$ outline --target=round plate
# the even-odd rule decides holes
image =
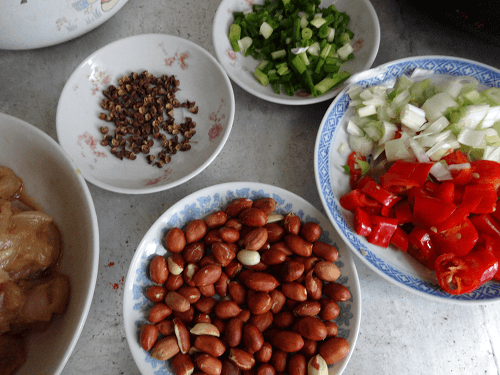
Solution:
[[[193,42],[175,36],[156,34],[146,34],[126,38],[107,45],[86,58],[71,75],[64,88],[58,103],[56,121],[58,139],[63,148],[70,154],[86,180],[102,188],[121,193],[136,194],[156,192],[174,187],[194,177],[210,164],[222,149],[230,133],[234,117],[235,106],[233,90],[229,78],[214,57]],[[170,163],[160,168],[147,163],[146,154],[140,153],[135,160],[119,159],[111,154],[109,147],[101,146],[102,135],[99,128],[108,126],[112,135],[115,125],[99,119],[100,113],[110,113],[101,108],[100,104],[104,97],[103,92],[111,84],[118,87],[118,80],[135,72],[140,73],[147,71],[157,77],[164,75],[173,76],[179,81],[179,89],[174,96],[182,103],[188,101],[195,102],[200,111],[194,115],[185,108],[174,108],[175,123],[182,124],[188,116],[196,123],[196,133],[190,141],[191,150],[174,154]],[[150,151],[155,156],[161,149],[162,141],[154,141],[155,145]],[[161,131],[169,140],[174,136]]]
[[[20,50],[45,47],[68,41],[84,34],[102,24],[114,15],[126,4],[128,0],[46,0],[42,1],[6,1],[2,3],[2,11],[0,15],[0,49]]]
[[[263,86],[254,78],[254,72],[259,62],[250,56],[244,57],[241,53],[233,51],[228,38],[229,28],[234,19],[233,12],[251,10],[251,4],[263,4],[263,0],[250,1],[246,0],[222,0],[214,17],[213,30],[213,41],[217,58],[233,81],[246,91],[260,98],[271,102],[289,105],[304,105],[316,103],[332,99],[341,91],[342,86],[323,95],[315,98],[311,96],[289,96],[285,94],[276,94],[270,86]],[[323,0],[320,5],[322,9],[334,4],[339,11],[345,12],[351,17],[349,25],[350,30],[354,32],[353,45],[355,58],[341,66],[341,70],[349,71],[353,74],[370,68],[377,54],[380,41],[380,28],[378,18],[374,9],[369,0]]]
[[[247,182],[238,182],[217,185],[203,189],[188,196],[176,203],[161,216],[148,231],[139,245],[132,260],[125,283],[124,300],[124,319],[126,336],[135,361],[143,375],[164,374],[172,373],[169,362],[155,360],[139,346],[139,329],[147,320],[147,314],[152,305],[145,297],[145,289],[153,284],[149,277],[149,263],[156,254],[165,255],[167,252],[163,245],[166,232],[173,227],[183,228],[186,223],[197,218],[203,218],[210,213],[224,208],[231,201],[240,197],[255,199],[262,197],[272,197],[278,202],[276,213],[295,212],[303,221],[313,221],[319,223],[323,229],[321,240],[335,245],[339,250],[339,258],[336,263],[343,274],[337,281],[349,287],[353,299],[339,304],[341,313],[335,320],[339,328],[339,336],[346,338],[350,345],[350,351],[347,357],[329,367],[329,375],[338,375],[342,373],[353,353],[359,330],[361,315],[361,293],[356,269],[349,252],[343,248],[343,243],[327,218],[308,202],[296,195],[280,188],[264,184]]]
[[[357,235],[353,229],[353,214],[339,206],[339,197],[349,191],[349,180],[342,167],[346,163],[349,150],[339,153],[340,145],[349,142],[346,127],[349,116],[348,105],[349,99],[346,87],[332,103],[324,116],[317,135],[314,156],[315,177],[321,199],[328,216],[342,237],[356,255],[372,269],[387,280],[410,291],[437,301],[470,304],[500,301],[500,282],[488,282],[472,293],[454,296],[446,293],[439,286],[434,272],[428,270],[409,255],[390,246],[386,249],[369,244],[364,237]],[[445,76],[459,76],[466,75],[475,77],[482,85],[490,87],[500,87],[500,71],[483,64],[464,59],[442,56],[424,56],[403,59],[388,63],[370,71],[359,75],[357,80],[351,82],[365,87],[377,84],[391,87],[400,75],[410,74],[417,68],[431,71],[441,79]]]

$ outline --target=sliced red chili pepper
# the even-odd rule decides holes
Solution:
[[[433,194],[434,190],[440,185],[438,183],[428,180],[424,183],[423,190],[431,194]]]
[[[404,252],[408,251],[409,243],[409,236],[402,228],[398,226],[398,227],[391,238],[390,243],[392,245]]]
[[[413,210],[413,224],[428,228],[434,227],[444,221],[455,211],[456,207],[454,204],[447,203],[435,198],[422,195],[416,195]]]
[[[422,187],[427,179],[429,172],[432,167],[433,163],[427,163],[409,162],[398,160],[391,166],[387,172],[380,177],[381,185],[386,190],[394,186],[403,186],[409,189],[412,187],[418,186]]]
[[[440,286],[448,293],[455,295],[469,293],[477,289],[479,286],[492,279],[498,271],[498,261],[493,254],[491,243],[483,237],[471,252],[464,256],[460,257],[450,253],[440,255],[435,262],[435,269],[437,278]]]
[[[372,229],[372,223],[371,225],[370,215],[360,208],[356,208],[354,212],[354,224],[355,230],[357,234],[363,236],[367,236],[371,233]]]
[[[467,254],[473,249],[477,242],[479,237],[478,232],[472,222],[467,217],[458,225],[445,231],[439,233],[431,234],[431,240],[436,251],[439,254],[451,253],[457,256],[462,256]]]
[[[347,193],[340,197],[339,202],[343,208],[347,210],[352,211],[356,208],[371,207],[377,208],[381,208],[382,204],[375,200],[367,196],[359,190],[355,189]]]
[[[365,186],[367,182],[371,181],[375,182],[375,179],[371,176],[367,175],[363,175],[359,180],[356,185],[356,189],[360,189],[360,190]]]
[[[437,260],[438,255],[435,250],[431,240],[431,233],[427,230],[419,227],[415,227],[409,234],[409,242],[408,253],[427,268],[433,270],[434,268],[436,258]]]
[[[483,183],[479,184],[470,184],[465,187],[464,198],[463,196],[462,203],[465,204],[469,204],[476,201],[479,196],[480,200],[476,208],[471,211],[471,213],[481,214],[482,213],[490,213],[496,211],[496,203],[498,199],[496,189],[494,185],[490,183]]]
[[[375,245],[387,248],[394,233],[398,227],[397,219],[393,218],[389,218],[380,216],[372,216],[371,219],[372,227],[372,231],[367,237],[367,241]]]
[[[395,217],[397,218],[399,225],[404,224],[411,223],[412,221],[413,215],[409,202],[406,200],[405,200],[398,202],[394,207]]]
[[[453,182],[448,182],[448,181],[440,184],[434,189],[433,194],[435,197],[447,203],[454,203],[455,191],[455,186]]]
[[[500,222],[496,219],[490,214],[483,214],[479,215],[474,215],[470,217],[470,220],[475,227],[478,232],[486,234],[493,237],[500,239]]]
[[[450,170],[451,174],[453,178],[453,183],[456,185],[465,185],[469,183],[472,177],[472,168],[465,168],[458,170],[454,169]],[[443,158],[448,165],[457,164],[468,164],[469,162],[467,158],[460,150],[457,150],[447,155]]]
[[[360,179],[362,175],[361,169],[359,165],[357,163],[358,160],[366,161],[366,157],[358,154],[354,151],[352,151],[348,158],[348,162],[347,164],[349,168],[350,178],[350,185],[351,189],[355,189],[357,183]]]
[[[479,160],[471,162],[472,174],[471,184],[493,184],[496,191],[500,185],[500,163],[494,161],[486,160]]]
[[[421,187],[414,187],[410,189],[409,189],[407,193],[407,198],[410,205],[413,209],[413,207],[415,203],[415,197],[418,196],[432,197],[428,192]]]
[[[380,215],[386,217],[395,218],[395,212],[393,208],[394,207],[382,206],[381,210]]]
[[[397,202],[402,199],[401,198],[387,191],[374,181],[367,181],[361,190],[364,193],[370,196],[385,206],[391,207]]]

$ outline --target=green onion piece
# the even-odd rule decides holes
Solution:
[[[289,70],[288,66],[286,62],[283,62],[283,63],[276,65],[276,69],[278,74],[281,76],[282,76],[288,73],[289,71]]]
[[[241,26],[238,24],[234,23],[230,25],[229,38],[232,47],[235,52],[241,51],[239,46],[238,41],[241,37]]]
[[[323,17],[315,17],[314,19],[310,21],[311,24],[317,28],[320,28],[324,23],[325,25],[326,21]]]
[[[311,39],[313,35],[313,31],[309,28],[307,27],[303,29],[302,28],[301,36],[302,34],[302,39],[307,40]]]
[[[364,175],[368,172],[370,168],[370,164],[368,162],[361,160],[356,160],[356,163],[360,166],[361,170],[361,174]]]
[[[307,69],[307,67],[302,58],[300,55],[296,55],[292,60],[291,62],[293,66],[297,71],[300,75],[301,74]]]
[[[253,41],[251,37],[247,36],[242,38],[238,41],[238,43],[242,53],[245,54],[249,47],[252,45]]]
[[[276,51],[275,51],[271,53],[272,58],[274,59],[278,59],[286,56],[286,50],[284,49]]]
[[[267,39],[272,35],[273,31],[274,30],[270,24],[264,21],[261,25],[260,28],[260,34],[266,39]]]
[[[332,75],[333,76],[328,76],[321,81],[317,84],[316,83],[315,88],[318,92],[321,95],[328,91],[329,90],[340,84],[344,81],[351,76],[351,73],[343,71]]]
[[[259,69],[256,69],[254,73],[255,76],[263,86],[267,86],[269,83],[269,81],[268,76]]]
[[[347,165],[343,165],[342,168],[343,168],[345,173],[348,175],[350,175],[350,167]]]

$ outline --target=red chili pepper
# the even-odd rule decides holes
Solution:
[[[387,248],[394,233],[398,227],[397,219],[393,218],[389,218],[380,216],[372,216],[371,218],[372,228],[371,233],[367,237],[367,241],[375,245]]]
[[[437,278],[440,286],[448,293],[455,295],[469,293],[475,290],[481,285],[493,278],[497,272],[499,263],[492,251],[492,243],[483,237],[471,252],[464,256],[460,257],[450,253],[440,255],[435,262],[435,269]]]
[[[413,210],[413,218],[412,222],[417,225],[427,228],[434,227],[444,221],[455,211],[456,207],[454,204],[447,203],[433,197],[429,197],[422,195],[416,195]]]
[[[453,178],[453,183],[456,185],[465,185],[469,183],[472,177],[472,168],[466,168],[458,170],[454,169],[450,171]],[[447,155],[443,158],[448,165],[457,164],[468,164],[469,162],[467,158],[460,150],[457,150]]]
[[[470,217],[471,222],[479,233],[483,233],[496,238],[500,239],[500,222],[491,215],[489,214],[482,214],[480,215],[474,215]]]
[[[400,250],[404,252],[408,251],[409,243],[409,236],[399,225],[391,238],[390,243],[391,244]]]
[[[404,224],[411,223],[412,221],[413,215],[409,202],[406,200],[405,200],[398,202],[394,207],[395,216],[398,220],[398,224]]]
[[[367,196],[359,190],[355,189],[347,193],[340,197],[339,202],[343,208],[347,210],[352,211],[357,208],[369,207],[373,207],[377,208],[382,207],[382,204],[371,198]]]
[[[435,261],[438,256],[431,241],[431,233],[427,230],[419,227],[415,227],[409,234],[409,242],[408,253],[427,268],[432,270],[434,269]]]
[[[367,175],[363,175],[359,180],[356,185],[356,189],[357,189],[361,190],[366,184],[366,183],[371,181],[375,182],[375,179],[371,176]]]
[[[402,199],[402,198],[395,195],[387,191],[374,181],[367,181],[361,190],[364,193],[370,196],[379,202],[383,205],[388,207],[392,207],[395,203]]]
[[[455,192],[455,186],[453,182],[451,182],[447,181],[440,184],[434,189],[433,193],[434,197],[438,198],[444,202],[454,204]]]
[[[427,179],[429,172],[432,167],[433,163],[427,163],[409,162],[398,160],[393,164],[385,174],[380,177],[381,185],[384,189],[389,190],[389,188],[396,186],[403,187],[407,190],[416,186],[422,187]]]
[[[356,208],[354,212],[354,222],[355,230],[358,235],[367,236],[371,233],[372,229],[372,223],[371,225],[370,215],[364,211],[360,208]]]
[[[462,256],[467,254],[473,249],[477,242],[479,237],[478,232],[472,222],[466,217],[461,223],[454,227],[439,233],[431,234],[431,240],[436,251],[439,254],[451,253],[457,256]]]
[[[350,185],[351,189],[355,188],[357,183],[361,177],[362,175],[361,169],[358,163],[356,162],[359,160],[366,161],[366,157],[358,154],[354,151],[349,154],[347,166],[349,167],[350,181]]]
[[[500,185],[500,163],[494,161],[486,160],[479,160],[471,162],[472,174],[471,184],[493,184],[496,191]]]
[[[464,195],[462,202],[466,204],[473,202],[479,197],[481,198],[477,207],[470,212],[478,214],[495,212],[496,206],[496,202],[498,198],[496,189],[493,183],[482,183],[480,184],[472,184],[466,185]]]

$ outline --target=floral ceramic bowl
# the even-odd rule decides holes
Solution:
[[[60,0],[24,1],[10,1],[2,2],[2,11],[0,15],[0,48],[16,50],[38,48],[45,47],[65,42],[80,36],[88,32],[102,24],[113,16],[126,4],[128,0]]]
[[[107,45],[86,58],[69,78],[63,90],[58,104],[56,121],[58,141],[70,155],[87,181],[105,189],[121,193],[136,194],[156,192],[174,187],[194,177],[210,164],[222,149],[231,131],[235,108],[234,96],[229,78],[214,57],[194,43],[178,37],[159,34],[146,34],[126,38]],[[147,105],[138,99],[151,96],[138,88],[141,77],[137,78],[127,93],[135,92],[141,108],[129,109],[137,117],[144,108],[142,120],[127,112],[127,133],[121,132],[120,138],[127,141],[126,151],[135,152],[135,161],[129,153],[122,159],[111,152],[113,142],[106,142],[108,146],[102,146],[104,135],[100,128],[109,128],[108,136],[115,138],[117,123],[99,119],[101,114],[110,116],[110,110],[100,107],[106,96],[102,93],[109,90],[111,85],[119,88],[119,81],[125,76],[130,77],[134,72],[140,75],[146,71],[156,77],[174,77],[178,85],[168,83],[168,89],[155,92],[154,97]],[[196,132],[189,140],[190,150],[169,153],[170,162],[156,164],[163,159],[160,154],[166,147],[187,149],[182,146],[165,145],[165,141],[181,144],[186,141],[185,129]],[[158,104],[161,99],[164,108],[152,111],[152,101]],[[144,118],[150,122],[150,135],[145,137],[145,127]],[[181,106],[170,109],[168,103],[172,104],[172,94]],[[171,127],[180,126],[177,132],[168,127],[167,119]],[[160,110],[163,116],[153,125],[153,119],[160,117]],[[138,130],[141,137],[131,140]],[[143,149],[145,138],[150,143]],[[150,87],[163,85],[158,82]],[[156,160],[148,162],[153,155]]]
[[[184,227],[186,223],[194,219],[207,217],[211,212],[223,209],[233,200],[240,197],[255,199],[263,197],[272,197],[278,204],[276,213],[284,214],[290,212],[296,213],[303,222],[310,221],[317,222],[322,228],[322,236],[320,240],[333,244],[339,251],[339,259],[335,262],[343,275],[337,280],[350,290],[352,298],[339,304],[341,313],[335,320],[339,328],[338,336],[345,338],[350,344],[349,354],[340,361],[329,367],[329,375],[338,375],[343,372],[354,350],[360,326],[361,314],[361,293],[355,265],[349,252],[327,218],[308,202],[292,193],[278,187],[264,184],[248,182],[238,182],[212,186],[191,194],[170,207],[153,225],[146,234],[137,249],[133,258],[126,278],[124,296],[124,320],[126,336],[135,361],[143,375],[165,375],[173,373],[169,361],[159,361],[151,357],[149,353],[143,350],[139,343],[139,329],[147,320],[147,314],[153,304],[145,297],[145,290],[153,284],[149,277],[149,265],[153,257],[158,254],[163,255],[167,253],[163,245],[166,233],[172,227]]]

